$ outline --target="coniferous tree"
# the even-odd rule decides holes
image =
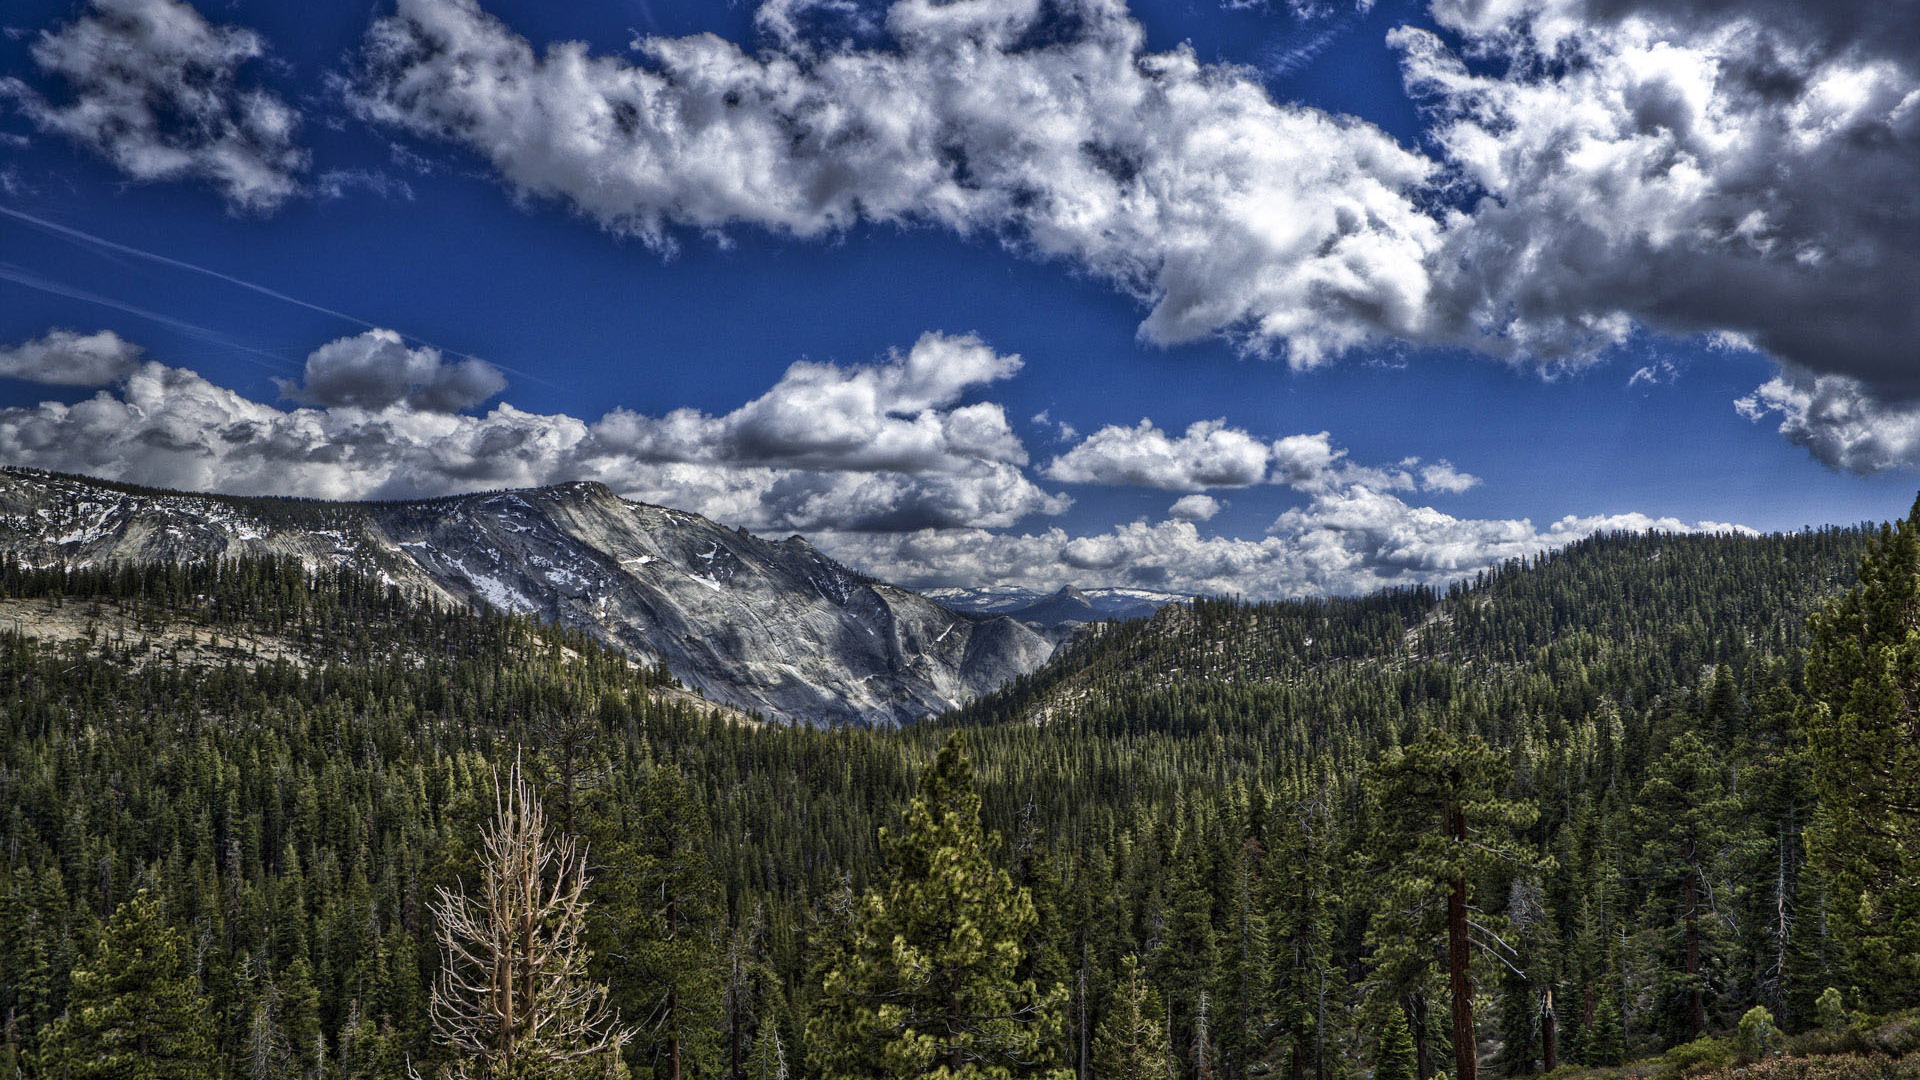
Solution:
[[[1122,957],[1111,999],[1095,1034],[1092,1061],[1092,1075],[1103,1080],[1166,1080],[1171,1062],[1161,1000],[1133,955]]]
[[[69,1012],[54,1022],[46,1040],[41,1071],[46,1075],[88,1080],[209,1080],[220,1075],[218,1055],[208,1035],[212,1019],[208,1004],[192,977],[187,941],[167,923],[160,901],[143,889],[117,908],[83,965],[73,972]]]
[[[1388,1002],[1380,1010],[1382,1018],[1377,1030],[1372,1051],[1373,1080],[1413,1080],[1415,1068],[1413,1044],[1403,1010],[1397,1003]]]
[[[1699,1038],[1708,1029],[1708,969],[1714,944],[1712,907],[1717,863],[1739,839],[1735,832],[1741,805],[1725,788],[1725,771],[1712,748],[1692,731],[1675,738],[1643,784],[1634,810],[1635,832],[1641,842],[1646,878],[1654,887],[1665,926],[1673,928],[1678,945],[1677,964],[1669,962],[1662,992],[1677,1005],[1669,1030],[1680,1040]]]
[[[1587,1064],[1616,1067],[1624,1063],[1626,1051],[1624,1029],[1619,1004],[1610,990],[1601,996],[1595,1010],[1591,1031],[1587,1039]]]
[[[589,880],[586,858],[569,835],[550,835],[542,807],[516,766],[496,789],[494,817],[483,832],[481,871],[477,897],[442,888],[435,906],[436,931],[443,953],[442,972],[429,1001],[435,1033],[454,1057],[446,1073],[457,1080],[525,1080],[607,1066],[632,1034],[606,1006],[607,988],[588,977],[588,951],[582,940]],[[379,1030],[356,1003],[341,1049],[343,1059],[377,1060],[380,1054],[369,1045]]]
[[[1507,758],[1476,736],[1467,737],[1431,727],[1415,742],[1384,759],[1371,775],[1369,791],[1376,808],[1376,833],[1371,854],[1385,873],[1380,892],[1390,919],[1425,910],[1442,914],[1439,927],[1416,919],[1415,933],[1443,934],[1456,1080],[1475,1080],[1478,1065],[1470,962],[1474,943],[1467,916],[1476,879],[1498,866],[1533,867],[1541,863],[1512,840],[1514,831],[1531,823],[1538,812],[1533,806],[1504,797],[1510,767]]]
[[[924,1076],[950,1080],[1010,1080],[1017,1077],[1067,1078],[1072,1071],[1049,1059],[1063,1026],[1064,986],[1040,987],[1018,978],[1023,946],[1035,918],[1032,901],[990,857],[991,841],[980,825],[980,803],[961,735],[954,733],[925,774],[899,830],[883,833],[889,879],[856,906],[852,945],[842,963],[825,974],[820,1010],[809,1028],[809,1047],[824,1077]]]
[[[1333,884],[1335,839],[1329,793],[1324,788],[1294,807],[1282,820],[1268,864],[1269,915],[1268,932],[1274,954],[1270,979],[1272,1010],[1282,1040],[1279,1063],[1292,1080],[1303,1080],[1311,1070],[1317,1080],[1324,1075],[1329,1001],[1345,985],[1345,976],[1335,964],[1334,947],[1337,900]]]
[[[1806,676],[1809,704],[1801,719],[1806,734],[1818,811],[1809,833],[1809,846],[1834,897],[1827,913],[1856,982],[1890,1005],[1920,1000],[1920,638],[1913,629],[1920,621],[1920,501],[1911,516],[1876,536],[1859,566],[1859,584],[1811,617]]]
[[[725,987],[719,897],[704,850],[705,820],[681,773],[670,765],[654,765],[637,795],[637,817],[608,832],[601,845],[600,903],[592,921],[600,971],[617,990],[613,1003],[638,1026],[626,1054],[636,1068],[645,1067],[662,1080],[715,1077],[722,1073]]]

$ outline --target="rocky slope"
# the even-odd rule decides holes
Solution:
[[[272,553],[354,570],[445,601],[489,605],[588,630],[643,660],[664,662],[677,678],[710,699],[777,718],[814,722],[903,723],[946,710],[1040,666],[1052,652],[1052,643],[1014,619],[957,612],[910,591],[872,581],[826,557],[798,536],[771,542],[692,514],[623,500],[594,483],[410,502],[356,503],[244,498],[164,492],[16,468],[0,468],[0,551],[35,565],[167,561]]]

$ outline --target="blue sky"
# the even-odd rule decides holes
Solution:
[[[1652,0],[1594,11],[1578,0],[1262,4],[962,1],[1005,23],[920,47],[905,39],[910,4],[484,3],[414,0],[411,7],[120,0],[91,4],[9,4],[0,74],[0,372],[0,455],[14,462],[197,487],[385,497],[581,476],[773,534],[800,530],[859,565],[915,585],[1125,585],[1275,595],[1442,579],[1601,527],[1746,525],[1765,530],[1896,517],[1912,503],[1916,429],[1911,314],[1916,123],[1896,91],[1920,85],[1907,63],[1839,33],[1829,42],[1758,4],[1714,22]],[[779,122],[817,127],[896,71],[904,87],[873,116],[925,106],[971,176],[908,188],[916,141],[837,168],[833,149],[662,164],[622,145],[558,157],[525,129],[527,109],[558,129],[586,125],[623,91],[535,76],[511,123],[467,120],[497,103],[449,86],[416,54],[372,47],[369,26],[423,38],[438,18],[492,50],[524,40],[529,72],[551,43],[575,41],[611,85],[675,65],[635,37],[676,47],[709,33],[744,46],[741,63],[783,59]],[[942,81],[961,47],[1019,74],[1062,70],[1068,48],[1132,59],[1185,56],[1197,74],[1154,74],[1144,85],[1188,103],[1110,125],[1098,105],[1058,119],[1085,148],[1112,137],[1128,216],[1095,227],[1062,210],[1086,189],[1029,173],[1019,124]],[[1272,123],[1279,162],[1302,173],[1267,194],[1274,158],[1214,189],[1169,145],[1214,123],[1228,142]],[[163,80],[100,58],[104,48],[198,50],[220,101],[189,103]],[[1798,89],[1786,105],[1743,91],[1749,40],[1777,34]],[[1246,229],[1290,228],[1378,180],[1318,246],[1238,248]],[[240,422],[302,439],[295,467],[214,435]],[[1837,128],[1890,131],[1885,157],[1863,160],[1804,136]],[[1236,465],[1195,464],[1178,437],[1210,420]],[[1803,158],[1758,188],[1750,164],[1797,132]],[[1535,168],[1568,138],[1569,101],[1597,112],[1572,131],[1590,152]],[[687,142],[689,158],[757,126],[723,118]],[[1591,163],[1657,152],[1684,165],[1660,175]],[[852,192],[842,204],[791,195],[825,175]],[[711,167],[749,175],[731,201],[714,201]],[[797,421],[850,431],[829,454]],[[832,56],[859,58],[859,78],[822,75]],[[1216,314],[1155,321],[1183,297]],[[99,118],[141,102],[131,135]],[[799,360],[821,364],[805,387],[782,376]],[[139,384],[143,363],[193,375]],[[103,398],[111,421],[60,407]],[[617,453],[602,418],[631,415]],[[1844,318],[1830,345],[1803,328]],[[483,423],[507,403],[513,436]],[[271,297],[184,262],[339,314]],[[953,376],[930,390],[914,364]],[[1415,277],[1420,304],[1394,310]]]

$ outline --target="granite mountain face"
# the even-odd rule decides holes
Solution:
[[[831,559],[797,536],[774,542],[680,511],[622,500],[602,484],[582,482],[542,488],[404,502],[345,503],[173,493],[16,468],[0,469],[0,551],[35,566],[184,561],[251,554],[296,556],[311,566],[347,568],[448,603],[484,605],[586,630],[644,662],[663,662],[678,679],[711,700],[776,719],[818,723],[902,723],[945,711],[1037,668],[1053,653],[1053,642],[1014,618],[958,612],[908,590],[871,580]]]

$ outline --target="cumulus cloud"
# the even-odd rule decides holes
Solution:
[[[1889,58],[1911,64],[1920,60],[1920,8],[1881,0],[1823,0],[1815,5],[1798,0],[1433,0],[1433,14],[1444,23],[1479,34],[1498,34],[1527,23],[1532,34],[1552,42],[1584,32],[1595,25],[1608,26],[1631,20],[1655,21],[1689,33],[1709,32],[1733,19],[1747,20],[1826,55],[1848,53]]]
[[[1386,586],[1445,583],[1513,558],[1561,547],[1594,533],[1619,531],[1752,532],[1738,525],[1650,517],[1636,513],[1563,518],[1541,529],[1526,519],[1464,519],[1407,503],[1392,494],[1356,486],[1317,497],[1277,518],[1267,536],[1256,539],[1203,536],[1191,521],[1134,522],[1097,535],[1075,536],[1060,528],[1019,535],[972,530],[934,530],[889,534],[835,533],[818,538],[824,548],[868,572],[915,587],[1008,585],[1048,592],[1061,586],[1124,586],[1187,593],[1277,597],[1354,594]]]
[[[481,403],[504,390],[507,381],[498,369],[483,361],[469,358],[454,362],[445,361],[439,351],[428,347],[409,349],[401,335],[391,330],[378,329],[330,342],[308,356],[302,381],[279,380],[282,392],[289,399],[309,406],[378,409],[403,404],[412,409],[452,413]]]
[[[1419,471],[1420,485],[1423,490],[1457,494],[1472,489],[1481,483],[1481,478],[1459,470],[1447,461],[1442,460],[1421,467]]]
[[[1498,62],[1471,65],[1433,32],[1396,30],[1409,87],[1439,115],[1433,137],[1473,198],[1455,215],[1433,263],[1432,324],[1464,328],[1472,345],[1554,367],[1581,365],[1642,327],[1669,334],[1733,335],[1806,372],[1853,377],[1883,399],[1920,393],[1911,347],[1920,329],[1911,283],[1920,279],[1920,79],[1913,50],[1888,49],[1873,33],[1911,42],[1917,20],[1907,5],[1678,2],[1671,0],[1438,0],[1433,11],[1441,24],[1464,35],[1468,54]]]
[[[1395,466],[1373,467],[1351,463],[1346,450],[1334,445],[1329,432],[1290,435],[1268,443],[1219,419],[1196,422],[1176,438],[1143,418],[1135,427],[1106,426],[1049,463],[1043,473],[1057,482],[1141,487],[1188,492],[1276,483],[1312,493],[1362,483],[1381,489],[1462,492],[1480,481],[1442,460],[1422,467],[1418,458],[1407,458]]]
[[[1204,494],[1190,494],[1178,499],[1169,507],[1168,516],[1177,520],[1192,521],[1207,521],[1216,516],[1226,505],[1223,501]]]
[[[0,347],[0,376],[48,385],[81,386],[101,386],[115,382],[133,370],[143,351],[140,347],[121,338],[111,330],[82,334],[67,329],[53,329],[42,337],[9,347]]]
[[[926,334],[906,354],[892,353],[884,364],[853,367],[803,361],[792,365],[769,392],[726,415],[716,417],[682,408],[657,419],[617,410],[600,425],[603,444],[644,460],[740,464],[780,464],[819,469],[920,473],[964,471],[976,464],[1026,465],[1027,454],[998,403],[958,404],[967,392],[1013,376],[1022,367],[1019,356],[998,354],[975,337]]]
[[[1750,420],[1759,421],[1777,413],[1780,433],[1829,467],[1863,475],[1920,463],[1920,403],[1882,402],[1857,380],[1837,375],[1814,375],[1790,369],[1735,402],[1736,409]]]
[[[633,57],[597,56],[576,42],[539,50],[470,0],[402,0],[368,32],[351,99],[374,122],[471,148],[520,196],[559,200],[608,229],[671,250],[680,234],[745,226],[801,238],[835,235],[863,222],[937,227],[1089,271],[1147,305],[1142,337],[1163,344],[1219,335],[1308,367],[1368,341],[1461,346],[1553,374],[1594,363],[1638,332],[1741,341],[1811,376],[1846,376],[1882,404],[1920,396],[1909,343],[1920,336],[1920,308],[1909,301],[1920,257],[1920,18],[1910,5],[1864,0],[1433,0],[1438,30],[1395,30],[1408,89],[1430,108],[1429,157],[1363,123],[1272,99],[1253,71],[1199,61],[1188,47],[1153,53],[1120,0],[893,0],[763,0],[758,52],[710,35],[636,40]]]
[[[258,494],[297,494],[331,498],[399,498],[597,478],[630,498],[693,510],[731,524],[769,530],[1007,527],[1034,513],[1060,513],[1071,500],[1042,491],[1024,475],[1025,454],[996,403],[962,403],[968,390],[1011,374],[1020,363],[969,338],[928,335],[911,350],[865,367],[796,363],[770,392],[722,417],[681,410],[656,418],[618,409],[597,420],[529,413],[501,403],[481,416],[459,411],[495,394],[503,383],[496,370],[474,361],[448,363],[431,349],[410,349],[391,331],[375,331],[325,344],[308,358],[304,381],[284,388],[303,407],[281,409],[216,386],[193,372],[153,362],[128,367],[115,386],[77,404],[52,403],[0,410],[0,461],[164,486]]]
[[[1253,71],[1200,63],[1189,47],[1153,54],[1120,0],[899,0],[886,10],[884,45],[829,44],[777,30],[757,54],[712,35],[637,40],[638,63],[562,42],[542,52],[469,0],[405,0],[371,28],[356,81],[356,106],[370,120],[472,148],[520,195],[560,200],[610,230],[670,250],[678,227],[712,230],[743,224],[803,238],[839,233],[861,222],[938,226],[966,236],[996,237],[1030,256],[1069,260],[1148,304],[1142,335],[1158,343],[1226,334],[1306,366],[1382,333],[1418,337],[1426,305],[1427,257],[1439,243],[1439,224],[1416,203],[1434,167],[1369,124],[1271,100]],[[823,5],[783,3],[770,9],[780,20]]]
[[[862,569],[911,585],[1110,585],[1269,597],[1363,591],[1383,585],[1438,582],[1602,530],[1731,528],[1634,514],[1564,519],[1541,529],[1524,520],[1467,520],[1408,503],[1398,492],[1459,489],[1469,480],[1444,462],[1377,469],[1351,464],[1324,432],[1260,444],[1262,473],[1305,494],[1305,504],[1279,515],[1264,538],[1205,537],[1195,528],[1225,506],[1213,496],[1189,492],[1169,508],[1169,520],[1077,536],[1058,528],[1023,534],[999,531],[1070,505],[1028,479],[1025,453],[998,404],[969,398],[1019,370],[1020,358],[997,353],[973,337],[927,334],[911,348],[862,366],[796,362],[769,391],[725,414],[680,410],[659,417],[618,410],[596,420],[531,413],[500,403],[483,414],[460,410],[496,392],[497,372],[474,384],[471,371],[384,330],[329,342],[312,354],[292,408],[258,402],[183,369],[138,359],[138,349],[110,335],[58,332],[3,353],[43,358],[8,363],[21,373],[72,372],[45,357],[92,349],[93,379],[118,374],[113,385],[80,402],[0,409],[0,461],[168,487],[336,498],[403,498],[594,478],[633,499],[683,508],[760,531],[804,530]],[[1203,423],[1199,442],[1228,428]]]
[[[294,142],[300,112],[270,91],[240,84],[239,68],[266,55],[260,36],[243,28],[210,24],[192,5],[176,0],[93,0],[83,17],[40,35],[29,49],[38,69],[67,83],[72,98],[58,104],[17,78],[0,79],[0,98],[10,98],[41,131],[61,135],[101,155],[127,176],[140,181],[204,180],[215,186],[235,211],[268,212],[296,193],[309,155]]]
[[[1223,419],[1192,423],[1181,437],[1171,437],[1145,418],[1135,427],[1106,426],[1049,463],[1044,472],[1051,479],[1062,482],[1148,487],[1171,491],[1198,491],[1210,488],[1243,487],[1265,482],[1271,451],[1268,445],[1242,430],[1227,427]]]

